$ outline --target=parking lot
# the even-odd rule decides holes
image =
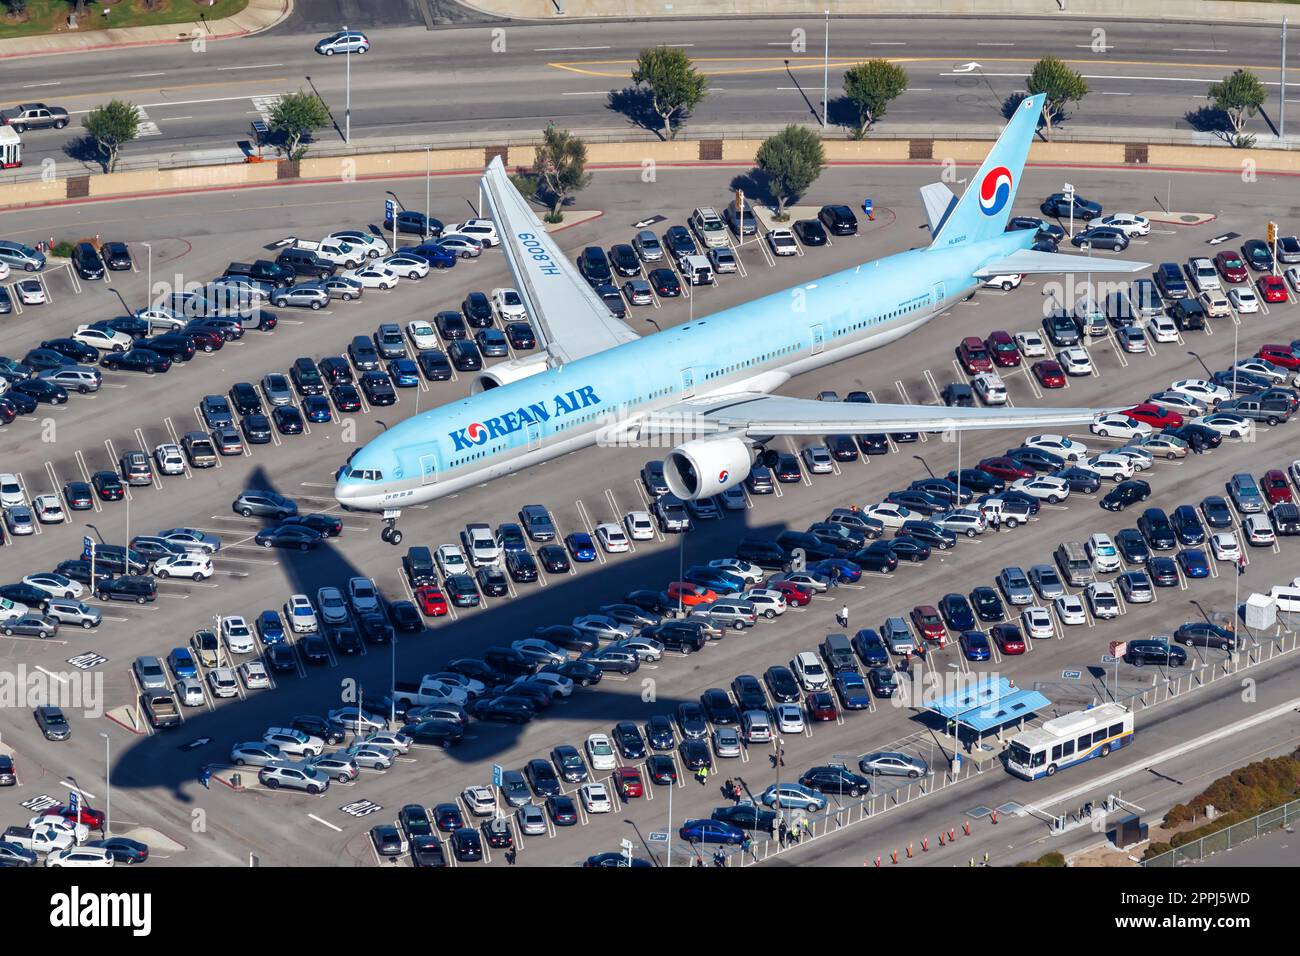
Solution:
[[[758,674],[818,645],[847,603],[850,633],[987,583],[1002,566],[1049,563],[1057,543],[1132,526],[1141,509],[1115,514],[1098,509],[1095,496],[1073,494],[1023,526],[985,534],[886,575],[872,575],[687,657],[673,652],[627,676],[611,673],[521,728],[473,722],[462,744],[449,751],[417,745],[386,772],[369,771],[316,797],[267,790],[245,769],[239,791],[224,786],[228,748],[298,714],[319,714],[348,700],[352,678],[370,695],[382,694],[393,672],[407,680],[585,613],[636,588],[661,588],[685,566],[732,554],[741,537],[804,528],[834,507],[877,502],[888,490],[998,454],[1024,436],[995,432],[966,435],[960,443],[933,434],[786,484],[682,535],[663,535],[531,584],[509,583],[509,594],[428,622],[427,631],[345,657],[329,644],[329,660],[272,676],[271,686],[183,710],[184,727],[157,734],[129,713],[140,693],[129,665],[137,654],[164,655],[223,614],[247,617],[359,574],[371,577],[389,599],[412,598],[397,550],[380,542],[378,516],[345,512],[342,535],[308,554],[265,550],[251,541],[266,521],[234,515],[229,504],[244,487],[268,487],[297,500],[303,511],[335,512],[333,474],[354,447],[415,410],[466,395],[466,375],[398,390],[398,405],[341,416],[223,458],[211,469],[164,477],[16,540],[9,534],[0,555],[6,582],[79,556],[83,534],[116,543],[164,528],[190,527],[222,537],[212,579],[162,582],[154,603],[108,602],[98,631],[63,630],[50,641],[0,637],[0,654],[10,663],[66,672],[69,658],[93,651],[113,724],[73,717],[73,740],[44,742],[25,710],[0,712],[0,730],[23,770],[20,786],[3,795],[13,822],[26,822],[19,801],[58,790],[70,773],[93,795],[103,775],[101,729],[112,741],[114,822],[157,828],[187,847],[169,862],[245,862],[250,851],[268,862],[378,864],[366,831],[408,804],[454,802],[466,786],[491,783],[493,763],[510,770],[626,719],[639,724],[743,673]],[[0,431],[0,456],[30,499],[115,466],[125,450],[151,450],[203,425],[199,399],[290,366],[295,357],[341,355],[352,336],[456,307],[468,292],[512,284],[497,250],[317,312],[276,308],[281,321],[155,377],[106,371],[103,390],[24,416]],[[92,233],[131,242],[138,269],[96,284],[53,273],[45,279],[52,301],[16,310],[0,327],[0,353],[18,358],[41,341],[143,304],[147,274],[205,281],[233,260],[275,257],[265,248],[288,232],[307,237],[371,222],[383,201],[379,184],[266,190],[258,204],[239,194],[104,204],[4,215],[0,231],[13,238]],[[923,170],[829,170],[814,188],[813,204],[874,195],[878,214],[857,235],[780,259],[754,238],[736,249],[741,269],[687,295],[627,310],[631,327],[645,333],[917,244],[923,215],[915,193]],[[560,538],[651,504],[638,471],[667,449],[597,448],[403,514],[404,545],[454,543],[467,521],[513,522],[526,502],[548,506]],[[927,654],[923,666],[938,674],[998,672],[1074,710],[1101,690],[1089,675],[1113,641],[1166,633],[1205,610],[1229,610],[1238,583],[1235,568],[1209,556],[1210,577],[1158,589],[1152,604],[1122,606],[1118,619],[1067,626],[1054,617],[1053,638],[1030,640],[1027,654],[971,663],[953,640]],[[864,390],[881,402],[938,403],[945,384],[969,381],[953,350],[964,336],[1039,328],[1046,298],[1070,292],[1051,276],[1029,278],[1014,290],[985,289],[903,341],[790,382],[789,395]],[[1122,352],[1111,335],[1088,346],[1093,371],[1068,378],[1060,400],[1023,366],[1001,371],[1010,403],[1108,407],[1135,402],[1179,379],[1226,367],[1264,343],[1292,341],[1296,303],[1290,300],[1222,318],[1143,353]],[[877,699],[866,712],[845,712],[784,739],[785,767],[773,766],[767,746],[714,762],[714,777],[701,786],[679,765],[671,812],[673,826],[723,805],[715,784],[738,776],[752,794],[836,758],[895,748],[943,765],[942,737],[909,710]],[[631,241],[635,223],[660,213],[656,231],[684,221],[693,206],[726,202],[725,173],[662,171],[653,185],[619,173],[602,173],[578,201],[605,214],[559,234],[566,250]],[[1214,213],[1217,221],[1194,229],[1158,225],[1123,255],[1156,263],[1212,254],[1206,240],[1226,231],[1261,236],[1266,195],[1286,210],[1285,184],[1266,179],[1252,186],[1249,207],[1221,209],[1237,180],[1175,175],[1176,206]],[[548,823],[546,835],[518,836],[519,863],[571,864],[633,838],[642,857],[648,833],[669,828],[669,793],[644,777],[646,794],[589,816],[578,801],[578,831]],[[1232,473],[1286,467],[1295,456],[1287,423],[1145,471],[1154,504],[1168,510],[1219,494]],[[1109,209],[1149,210],[1154,173],[1089,171],[1074,180]],[[1241,595],[1292,578],[1296,564],[1292,540],[1250,549]],[[469,178],[435,182],[434,214],[449,221],[471,212],[474,184]],[[1019,198],[1025,213],[1055,187],[1056,173],[1029,170]],[[1119,666],[1120,689],[1149,685],[1152,670]],[[196,775],[205,762],[220,768],[212,790],[200,793]],[[1080,429],[1068,436],[1100,451],[1111,442]],[[207,810],[207,832],[190,833],[191,808]],[[877,778],[876,791],[909,787],[906,779]],[[423,185],[389,184],[414,203]],[[267,226],[266,206],[294,226]],[[144,242],[153,242],[152,264],[140,263]],[[773,446],[796,451],[804,444],[787,438]],[[1188,648],[1209,660],[1221,652]]]

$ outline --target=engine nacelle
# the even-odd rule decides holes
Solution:
[[[548,365],[545,353],[522,359],[518,359],[496,364],[477,375],[471,385],[471,394],[476,394],[523,379],[547,370]]]
[[[684,500],[693,500],[712,496],[740,483],[748,476],[752,465],[752,454],[747,443],[737,438],[727,437],[712,439],[698,439],[686,442],[671,451],[664,461],[664,475],[666,483],[673,494]]]

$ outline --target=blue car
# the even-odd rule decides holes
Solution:
[[[408,358],[399,358],[389,362],[387,368],[393,384],[397,387],[418,387],[420,379],[418,365],[412,360]]]
[[[567,548],[575,561],[584,563],[596,560],[597,552],[591,536],[585,532],[575,532],[566,536],[565,541]]]
[[[680,838],[689,842],[704,844],[714,843],[728,845],[741,845],[745,839],[745,831],[738,826],[722,821],[707,819],[693,819],[686,821],[679,831]]]
[[[283,643],[286,639],[285,631],[283,623],[278,612],[273,610],[264,610],[257,619],[256,626],[263,643],[268,646]]]
[[[198,672],[195,660],[188,648],[182,647],[176,647],[169,653],[168,662],[173,673],[178,679],[189,678],[198,678]]]
[[[870,697],[865,680],[859,672],[855,671],[842,671],[837,674],[834,680],[835,689],[845,710],[870,708]]]
[[[412,247],[403,247],[398,250],[399,254],[410,255],[425,260],[431,267],[440,269],[454,267],[457,261],[457,256],[455,252],[442,246],[435,242],[428,242]]]
[[[1208,577],[1210,573],[1209,563],[1205,552],[1199,549],[1183,549],[1178,556],[1179,563],[1185,576],[1190,579]]]
[[[309,422],[314,423],[329,423],[332,418],[332,409],[328,398],[324,395],[310,395],[303,398],[302,403],[303,412]]]
[[[855,583],[861,578],[861,568],[851,561],[841,558],[829,558],[808,565],[807,569],[830,579],[833,568],[839,568],[838,580],[843,583]]]
[[[744,590],[746,585],[742,578],[720,569],[698,566],[694,566],[687,569],[682,576],[682,580],[705,587],[709,588],[720,594],[727,595],[737,594]]]
[[[987,636],[984,632],[972,630],[962,632],[959,640],[964,653],[968,661],[984,661],[989,660],[991,655],[990,644]]]

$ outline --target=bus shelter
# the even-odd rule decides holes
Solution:
[[[1001,740],[1001,731],[1007,727],[1021,728],[1025,719],[1037,712],[1052,708],[1052,702],[1038,691],[1016,688],[1008,678],[999,678],[995,680],[976,680],[926,705],[924,709],[942,718],[945,732],[953,738],[953,754],[958,755],[964,749],[978,763],[994,758],[1001,748],[986,747],[983,742],[986,735],[993,733]]]

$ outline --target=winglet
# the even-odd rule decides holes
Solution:
[[[919,189],[932,235],[936,237],[957,202],[957,198],[943,182],[927,184]]]

